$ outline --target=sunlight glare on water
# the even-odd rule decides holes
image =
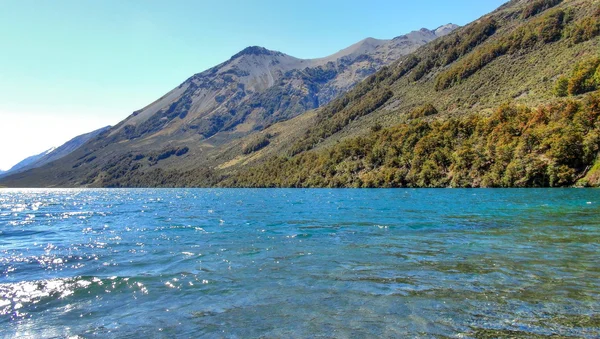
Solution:
[[[523,190],[380,190],[104,189],[1,189],[0,194],[0,337],[126,336],[291,337],[507,337],[564,336],[596,338],[600,327],[600,191],[591,189]]]

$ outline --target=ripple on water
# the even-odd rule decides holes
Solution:
[[[0,283],[0,316],[9,316],[12,320],[31,317],[34,313],[38,313],[58,305],[63,301],[67,304],[71,302],[81,302],[85,299],[97,299],[103,295],[113,293],[128,293],[132,296],[139,294],[148,294],[148,289],[142,281],[125,277],[118,277],[117,276],[102,279],[98,277],[84,277],[62,278],[32,281],[24,281],[12,283]]]
[[[359,190],[0,190],[0,336],[65,336],[55,330],[70,328],[68,335],[131,337],[163,335],[177,337],[312,337],[316,336],[357,337],[525,337],[564,336],[596,338],[600,324],[598,313],[600,306],[600,227],[598,193],[594,190]]]

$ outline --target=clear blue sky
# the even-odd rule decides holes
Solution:
[[[210,1],[98,0],[0,0],[0,168],[5,170],[24,157],[58,145],[77,135],[110,124],[116,124],[132,112],[148,104],[192,75],[224,61],[246,46],[258,45],[302,58],[324,57],[367,37],[391,38],[422,27],[433,28],[450,22],[463,25],[500,6],[504,0],[423,0],[417,1],[383,0],[316,0],[294,1],[281,0],[243,1],[214,0]]]

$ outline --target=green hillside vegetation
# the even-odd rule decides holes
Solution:
[[[580,43],[596,36],[600,33],[599,25],[600,13],[600,5],[593,12],[592,16],[579,20],[573,25],[567,26],[573,19],[573,13],[561,9],[551,10],[525,25],[517,29],[511,34],[483,47],[454,65],[448,70],[438,76],[435,83],[436,90],[446,89],[466,79],[497,58],[507,54],[516,54],[534,48],[539,44],[548,44],[564,38],[571,39],[573,43]]]
[[[489,118],[479,114],[466,117],[428,121],[418,118],[407,123],[373,132],[365,136],[348,139],[327,150],[306,152],[294,158],[278,157],[257,169],[247,171],[224,182],[225,186],[264,187],[549,187],[573,185],[593,166],[598,154],[600,143],[600,96],[598,92],[579,99],[566,99],[532,109],[525,106],[511,104],[501,105]],[[579,182],[584,186],[591,183]]]
[[[250,154],[259,150],[269,145],[270,141],[271,135],[267,133],[259,136],[250,141],[250,142],[243,147],[242,152],[244,154]]]
[[[253,104],[234,114],[260,119],[251,134],[225,139],[216,136],[201,142],[186,140],[159,151],[145,150],[142,144],[124,154],[115,143],[107,146],[91,144],[77,154],[67,168],[57,162],[46,169],[5,179],[1,182],[7,186],[36,185],[123,187],[205,187],[209,186],[258,187],[525,187],[600,186],[600,112],[600,0],[513,0],[472,23],[430,43],[377,72],[325,106],[293,117],[278,113],[282,108],[299,110],[315,107],[310,101],[296,101],[299,94],[282,89],[264,93],[266,105]],[[307,75],[317,87],[320,80],[331,78],[333,70],[324,68]],[[179,110],[177,105],[160,114],[176,120]],[[96,159],[89,152],[103,151]],[[156,138],[169,141],[169,134]]]
[[[546,187],[600,184],[597,161],[600,142],[598,135],[598,94],[579,95],[599,90],[600,58],[584,51],[598,50],[597,38],[600,33],[600,5],[596,2],[535,1],[517,10],[510,8],[485,17],[456,34],[432,43],[433,47],[408,57],[396,67],[389,67],[380,71],[347,95],[337,100],[319,113],[316,126],[308,129],[303,139],[295,144],[287,155],[274,157],[253,168],[236,173],[222,182],[222,186],[265,187]],[[552,83],[545,74],[535,89],[546,103],[532,106],[510,97],[500,101],[496,109],[476,110],[477,101],[462,108],[463,114],[449,114],[458,107],[434,97],[459,97],[460,92],[443,93],[459,85],[469,88],[472,77],[492,64],[495,71],[511,71],[507,58],[536,65],[538,54],[566,70]],[[395,97],[418,104],[409,110],[407,105],[392,114],[377,109],[393,101]],[[368,132],[353,125],[355,120],[374,112],[379,117]],[[543,50],[558,54],[572,52],[580,56],[570,66],[560,55],[551,59]],[[479,87],[488,90],[506,88],[513,84],[488,82]],[[347,127],[355,129],[333,143],[326,139]],[[514,77],[535,77],[535,69],[525,69],[531,74],[515,73]],[[411,91],[411,86],[424,88],[417,97]],[[477,100],[498,96],[488,92],[485,97],[477,96]],[[395,121],[402,122],[390,128],[380,128]],[[556,101],[552,96],[574,98]],[[583,46],[593,38],[594,44]],[[358,107],[375,108],[359,110]]]
[[[570,77],[564,76],[559,77],[555,86],[555,94],[560,97],[564,97],[568,95],[577,95],[600,89],[600,57],[595,57],[583,61],[577,64]]]

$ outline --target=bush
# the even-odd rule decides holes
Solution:
[[[185,147],[179,148],[177,150],[175,154],[177,156],[181,156],[185,154],[189,151],[189,149],[186,145]]]
[[[554,90],[555,95],[559,97],[565,97],[568,95],[568,91],[569,79],[564,76],[560,76],[556,82]]]
[[[538,0],[531,3],[523,10],[522,14],[522,18],[525,19],[536,15],[544,11],[561,3],[563,0]]]
[[[421,79],[424,75],[431,71],[431,70],[435,65],[434,61],[430,58],[428,58],[420,63],[413,72],[412,75],[412,79],[413,81],[417,81]]]
[[[429,104],[425,104],[425,105],[420,106],[411,111],[409,115],[409,117],[413,119],[426,117],[427,116],[438,114],[437,110],[433,105]]]
[[[257,151],[269,145],[271,136],[270,134],[267,134],[260,136],[252,140],[246,145],[243,147],[242,152],[243,154],[247,155]]]
[[[600,5],[598,5],[591,16],[586,17],[577,22],[571,30],[569,34],[570,38],[576,43],[581,43],[588,40],[600,35]]]
[[[598,81],[598,77],[600,66],[600,57],[590,58],[577,64],[568,82],[568,93],[571,95],[577,95],[593,91],[600,88],[600,82]]]

